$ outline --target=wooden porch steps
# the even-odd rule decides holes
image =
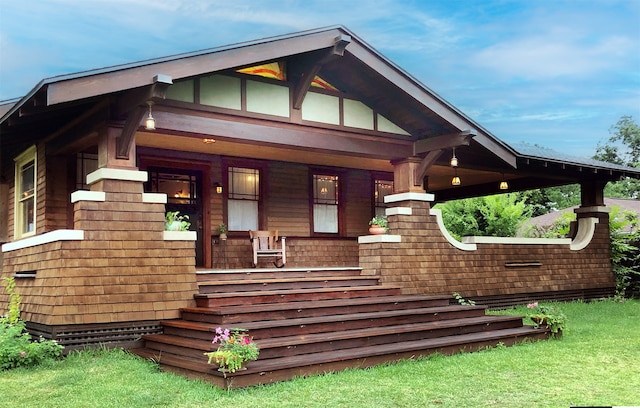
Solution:
[[[201,293],[196,296],[197,307],[181,309],[181,319],[163,321],[163,334],[143,336],[144,347],[132,350],[137,354],[156,361],[165,369],[190,377],[202,378],[224,388],[249,386],[353,367],[363,367],[440,352],[445,353],[476,350],[501,343],[509,345],[524,339],[545,339],[549,331],[522,325],[522,317],[485,315],[485,307],[452,305],[448,296],[401,295],[399,289],[382,285],[372,276],[361,277],[357,269],[345,267],[345,270],[283,270],[224,272],[211,272],[198,277]],[[237,327],[247,328],[261,349],[260,358],[247,364],[246,370],[224,376],[213,366],[207,364],[203,353],[216,348],[211,342],[217,326],[230,328]]]
[[[335,287],[370,286],[374,286],[378,285],[378,278],[373,276],[364,276],[332,277],[320,276],[322,277],[292,278],[248,278],[237,280],[209,281],[204,281],[198,282],[199,293],[218,293],[239,292],[263,290],[308,289]]]
[[[210,307],[257,304],[277,303],[310,300],[337,299],[342,299],[374,296],[378,297],[396,295],[400,294],[400,288],[389,286],[365,286],[361,287],[342,287],[299,289],[272,290],[241,292],[229,292],[202,294],[195,295],[196,303],[198,307]]]

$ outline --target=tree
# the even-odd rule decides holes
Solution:
[[[448,231],[459,240],[463,236],[471,236],[475,235],[486,236],[515,236],[518,229],[526,219],[531,217],[531,208],[527,206],[522,195],[518,193],[502,194],[449,201],[435,206],[442,210],[443,220]]]
[[[570,185],[531,190],[520,193],[524,199],[526,204],[532,209],[532,217],[534,217],[580,204],[581,199],[580,192],[580,184],[572,184]]]
[[[640,126],[635,122],[631,116],[623,116],[609,131],[611,135],[605,145],[597,144],[596,153],[593,157],[595,159],[615,164],[638,168],[640,168]],[[632,198],[636,199],[640,197],[640,180],[628,178],[626,178],[618,182],[612,183],[608,183],[605,189],[605,196],[609,197],[628,198]]]

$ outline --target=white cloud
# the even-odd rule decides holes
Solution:
[[[551,33],[519,38],[502,42],[485,48],[473,56],[474,63],[481,67],[488,68],[506,77],[520,77],[528,79],[538,79],[547,80],[551,78],[571,76],[583,77],[597,74],[608,68],[616,66],[620,58],[624,58],[628,53],[633,52],[635,45],[631,39],[618,36],[600,39],[592,43],[584,38],[576,38],[572,36],[565,30],[553,30]]]

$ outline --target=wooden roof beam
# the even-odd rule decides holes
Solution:
[[[477,135],[476,130],[472,129],[464,130],[458,133],[444,135],[423,139],[414,142],[414,155],[440,150],[445,150],[451,148],[470,144],[471,139]]]
[[[210,135],[218,140],[227,140],[239,143],[273,146],[339,154],[378,159],[390,160],[411,156],[411,144],[406,141],[368,137],[353,137],[353,132],[329,131],[311,128],[301,128],[297,126],[273,126],[269,123],[235,121],[224,116],[216,115],[206,116],[192,115],[187,112],[163,109],[154,111],[154,116],[159,127],[163,133],[184,135],[193,134],[200,138]]]
[[[336,58],[343,56],[345,48],[351,41],[351,37],[345,34],[341,34],[335,38],[335,42],[332,48],[328,50],[324,50],[319,54],[311,53],[315,58],[308,56],[296,63],[292,60],[294,66],[291,67],[291,76],[295,83],[293,94],[293,109],[301,109],[302,104],[314,78],[318,75],[323,65]]]
[[[150,85],[133,89],[120,96],[114,105],[112,115],[115,119],[125,116],[135,109],[135,107],[144,105],[145,107],[147,101],[156,101],[165,98],[167,89],[173,82],[172,78],[167,75],[157,74],[153,79],[153,83]]]

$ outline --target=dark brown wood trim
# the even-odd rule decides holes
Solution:
[[[155,156],[144,154],[138,156],[138,162],[140,169],[146,171],[150,168],[163,168],[193,171],[199,171],[202,175],[202,199],[201,197],[202,206],[201,210],[202,216],[202,225],[203,265],[210,265],[212,256],[211,249],[211,212],[209,206],[211,194],[211,174],[212,163],[207,161],[196,160],[184,158],[172,158],[165,156]]]
[[[269,176],[268,166],[268,162],[259,160],[228,157],[223,157],[222,162],[223,208],[223,220],[228,226],[228,211],[229,175],[228,171],[229,167],[238,167],[258,170],[260,179],[259,190],[258,213],[258,229],[264,229],[268,227],[268,201],[267,199],[269,191],[268,174]],[[236,236],[241,233],[237,231],[229,231],[229,236]]]
[[[345,183],[345,178],[347,174],[343,169],[328,167],[322,167],[314,166],[309,168],[308,176],[309,206],[309,232],[311,237],[342,237],[345,235],[346,227],[345,211],[346,207],[344,187]],[[338,233],[323,233],[315,232],[314,221],[314,213],[313,209],[314,205],[314,190],[313,179],[314,175],[338,176]]]
[[[424,178],[427,174],[427,172],[431,166],[435,163],[445,150],[433,150],[428,153],[423,159],[415,171],[414,178],[414,184],[419,182],[421,183]],[[419,183],[415,185],[420,185]]]
[[[129,114],[122,129],[121,134],[117,139],[116,146],[116,159],[129,159],[129,153],[131,150],[131,146],[133,142],[133,137],[136,131],[139,127],[140,123],[148,108],[142,106],[138,106]]]
[[[460,146],[468,146],[472,138],[478,134],[475,130],[468,130],[458,133],[444,135],[422,139],[414,142],[414,155],[431,152],[432,151],[448,149]]]
[[[160,72],[177,80],[247,65],[254,65],[263,61],[273,61],[289,56],[334,46],[336,37],[343,33],[337,28],[325,31],[292,37],[287,37],[273,40],[269,42],[263,41],[227,49],[214,49],[189,56],[162,61],[145,65],[135,65],[114,71],[98,73],[64,80],[48,84],[48,97],[49,105],[125,90],[150,84],[152,78]],[[100,75],[100,81],[96,80],[96,75]]]
[[[406,157],[411,156],[412,148],[410,141],[390,140],[356,134],[338,133],[317,128],[279,125],[275,123],[264,123],[231,121],[226,118],[186,115],[182,113],[156,110],[155,116],[159,127],[168,132],[185,133],[193,133],[201,135],[210,135],[218,139],[226,137],[233,141],[237,141],[255,144],[294,146],[303,149],[309,149],[364,157],[388,159]]]

